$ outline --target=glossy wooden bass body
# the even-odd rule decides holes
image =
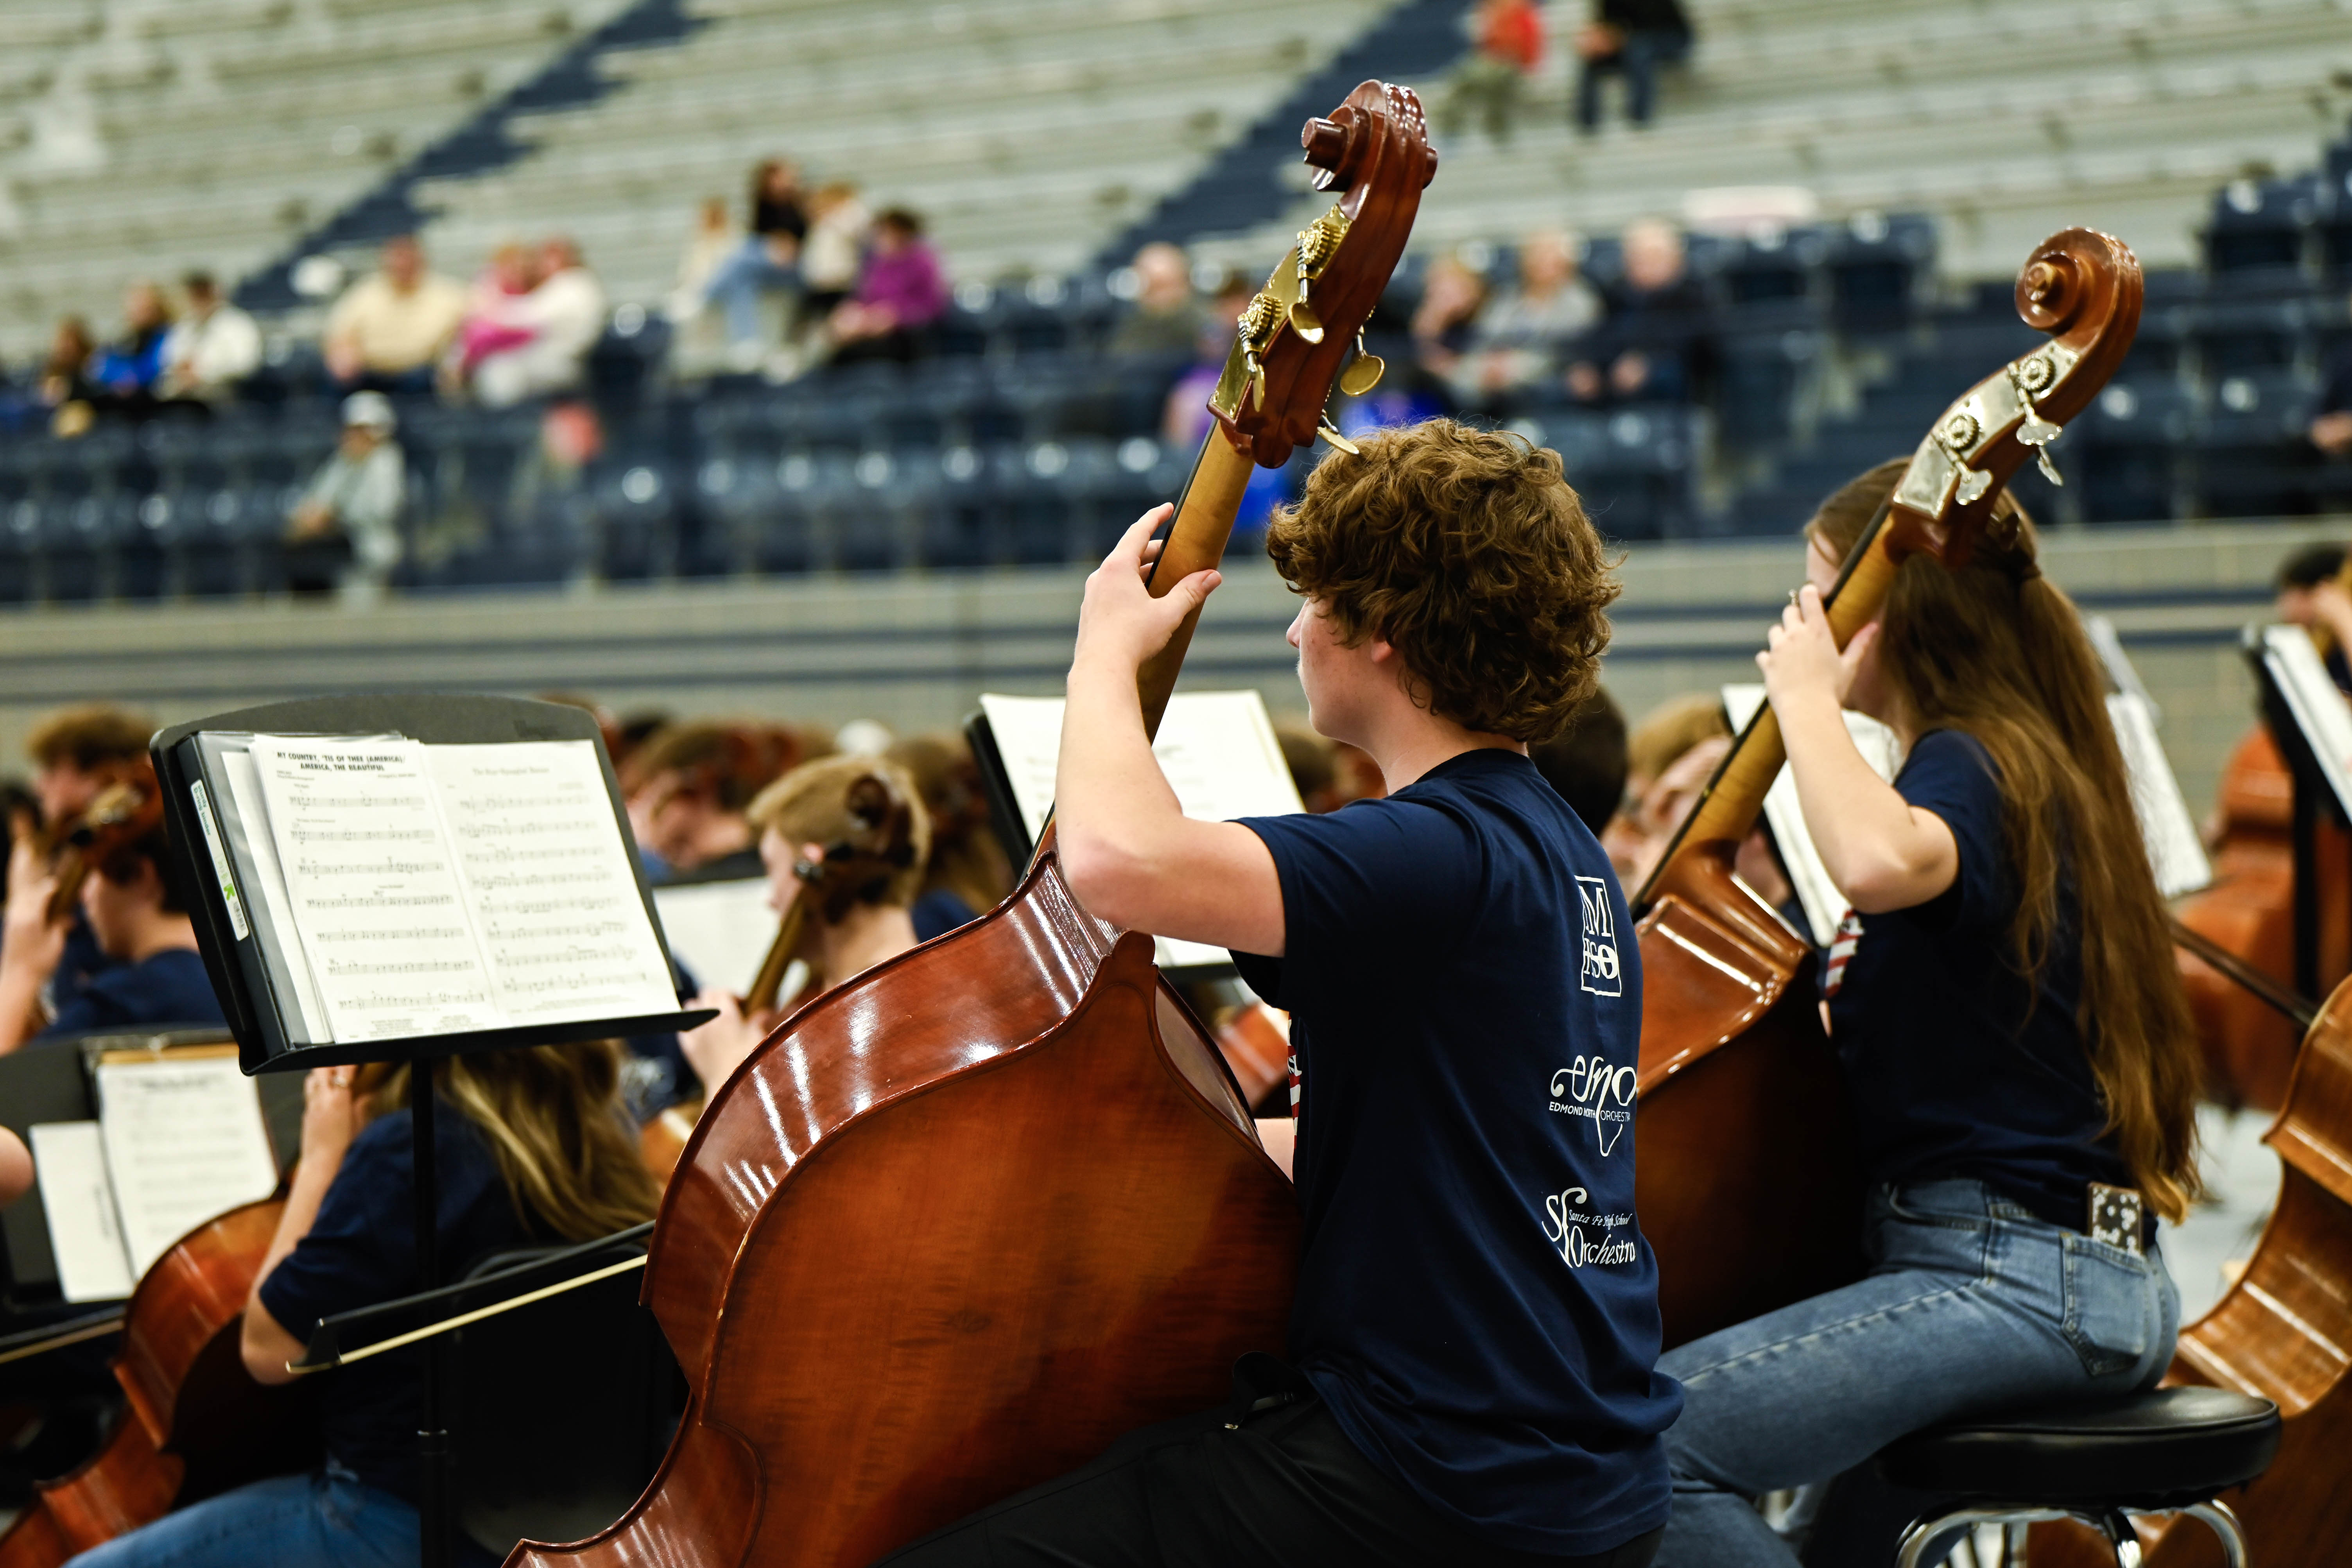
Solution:
[[[1657,1258],[1667,1348],[1847,1282],[1860,1274],[1861,1195],[1843,1082],[1816,1006],[1812,947],[1732,874],[1732,863],[1787,755],[1769,705],[1750,721],[1636,900],[1644,998],[1636,1123],[1637,1198],[1643,1231]],[[1840,647],[1879,613],[1901,562],[1918,552],[1961,564],[1993,516],[2006,480],[2032,453],[2020,433],[2050,431],[2083,411],[2119,364],[2137,327],[2141,299],[2140,268],[2127,247],[2108,236],[2074,228],[2046,239],[2021,270],[2015,293],[2021,316],[2052,341],[1979,384],[1940,416],[1824,604]]]
[[[1298,1223],[1292,1187],[1258,1144],[1246,1104],[1208,1033],[1155,971],[1151,940],[1097,921],[1069,894],[1049,837],[1024,879],[996,911],[833,989],[784,1021],[712,1099],[667,1185],[643,1287],[691,1388],[691,1405],[655,1480],[620,1522],[570,1547],[523,1542],[509,1568],[735,1568],[743,1564],[853,1568],[992,1501],[1085,1462],[1124,1430],[1223,1400],[1239,1354],[1281,1348],[1296,1276]],[[1218,418],[1171,525],[1151,585],[1159,593],[1220,558],[1254,462],[1276,465],[1318,433],[1329,388],[1395,264],[1435,162],[1411,92],[1369,81],[1301,135],[1320,189],[1346,188],[1252,303],[1211,406]],[[1164,711],[1192,629],[1192,619],[1138,675],[1147,731]]]
[[[129,1407],[106,1446],[81,1468],[41,1488],[0,1541],[0,1568],[50,1568],[186,1504],[252,1480],[304,1469],[316,1460],[318,1440],[309,1386],[263,1387],[247,1373],[238,1348],[243,1310],[284,1205],[273,1199],[232,1210],[191,1232],[147,1269],[129,1302],[114,1370]]]
[[[2285,986],[2294,986],[2293,774],[2266,726],[2256,725],[2231,752],[2217,795],[2221,833],[2212,853],[2214,884],[2184,901],[2178,911],[2180,921]],[[2179,959],[2204,1051],[2210,1094],[2224,1103],[2279,1111],[2294,1066],[2299,1036],[2291,1019],[2184,949]],[[2316,833],[2319,978],[2330,986],[2352,971],[2352,842],[2323,810]]]

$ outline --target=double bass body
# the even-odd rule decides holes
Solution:
[[[1280,1347],[1295,1270],[1297,1220],[1290,1185],[1255,1142],[1247,1110],[1208,1036],[1156,974],[1149,939],[1115,933],[1076,905],[1048,854],[1009,902],[962,934],[892,960],[806,1009],[714,1100],[665,1200],[665,1233],[644,1289],[695,1390],[679,1437],[643,1500],[614,1527],[578,1545],[519,1547],[513,1565],[859,1564],[989,1502],[1081,1464],[1124,1430],[1223,1398],[1225,1369],[1244,1351]]]

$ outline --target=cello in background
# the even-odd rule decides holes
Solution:
[[[1637,1187],[1642,1227],[1658,1259],[1666,1348],[1846,1282],[1860,1273],[1861,1192],[1854,1168],[1842,1077],[1815,1005],[1812,946],[1732,873],[1733,860],[1786,756],[1769,705],[1745,729],[1634,902],[1643,971],[1643,1021],[1637,1085]],[[2117,239],[2073,228],[2044,240],[2020,273],[2015,296],[2021,317],[2052,340],[1989,377],[1945,412],[1917,450],[1889,506],[1858,545],[1823,607],[1842,646],[1879,611],[1897,565],[1916,552],[1961,563],[1993,516],[2006,479],[2093,399],[2120,363],[2136,332],[2143,294],[2139,264]]]
[[[2227,1500],[2243,1524],[2252,1562],[2265,1568],[2309,1568],[2342,1562],[2352,1530],[2352,980],[2336,987],[2294,1058],[2281,1112],[2264,1139],[2282,1159],[2280,1194],[2245,1270],[2210,1310],[2183,1330],[2167,1384],[2215,1385],[2273,1400],[2284,1416],[2283,1443],[2269,1470]],[[2028,1556],[2036,1568],[2084,1568],[2114,1562],[2103,1540],[2086,1528],[2062,1522],[2033,1525]],[[2147,1568],[2223,1568],[2220,1545],[2205,1529],[2147,1521],[2158,1532],[2142,1558]]]
[[[2295,986],[2294,936],[2293,773],[2265,721],[2258,721],[2232,751],[2217,792],[2218,831],[2211,847],[2214,885],[2184,900],[2178,912],[2179,921],[2285,987]],[[2283,1104],[2301,1032],[2289,1019],[2202,960],[2183,949],[2179,959],[2205,1055],[2209,1094],[2218,1101],[2277,1112]],[[2352,972],[2352,839],[2326,808],[2317,813],[2315,841],[2318,983],[2315,999]],[[2333,651],[2334,638],[2325,626],[2313,626],[2310,632],[2324,658]],[[2352,563],[2347,564],[2337,584],[2352,588]]]
[[[1067,892],[1049,835],[1016,891],[992,913],[831,991],[785,1021],[713,1098],[667,1186],[643,1290],[690,1384],[690,1405],[656,1479],[620,1522],[568,1548],[523,1542],[509,1565],[854,1568],[998,1499],[1075,1467],[1133,1427],[1222,1401],[1237,1355],[1281,1345],[1295,1278],[1298,1219],[1291,1186],[1257,1142],[1246,1106],[1206,1032],[1154,970],[1152,940],[1095,921]],[[1156,580],[1160,590],[1220,559],[1254,462],[1275,467],[1323,431],[1332,381],[1364,391],[1379,367],[1350,349],[1398,258],[1435,161],[1412,93],[1369,81],[1301,136],[1319,189],[1344,188],[1250,306],[1211,405],[1217,417],[1167,534]],[[1192,634],[1189,621],[1141,676],[1144,715],[1156,730]]]
[[[247,1373],[239,1346],[244,1308],[283,1210],[282,1200],[269,1199],[234,1209],[199,1226],[164,1253],[142,1277],[126,1308],[114,1370],[129,1408],[98,1455],[58,1480],[45,1483],[0,1540],[0,1568],[57,1568],[71,1557],[184,1506],[247,1482],[309,1468],[319,1456],[313,1390],[308,1383],[265,1388]]]

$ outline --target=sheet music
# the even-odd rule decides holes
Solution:
[[[2299,626],[2281,626],[2266,627],[2263,634],[2263,658],[2331,788],[2347,814],[2352,814],[2352,708],[2336,688],[2308,633]]]
[[[613,810],[593,742],[583,741],[425,746],[424,754],[488,965],[493,998],[514,1024],[662,1014],[677,1008],[675,990]]]
[[[700,985],[719,987],[740,995],[748,991],[777,935],[779,921],[768,902],[769,886],[764,878],[655,888],[654,898],[672,952]]]
[[[1169,702],[1153,749],[1185,816],[1209,821],[1297,813],[1304,809],[1261,696],[1255,691],[1177,693]],[[1065,700],[983,694],[981,700],[1032,842],[1038,837],[1050,812]],[[1223,949],[1162,938],[1158,942],[1158,961],[1162,966],[1182,967],[1229,962]]]
[[[1832,881],[1804,820],[1792,771],[1784,763],[1768,792],[1763,810],[1817,946],[1829,946],[1847,909],[1846,900]],[[1902,748],[1893,731],[1879,721],[1850,710],[1842,714],[1862,756],[1882,778],[1891,780],[1901,766]],[[1722,687],[1723,701],[1734,731],[1742,731],[1765,700],[1765,687],[1759,683],[1738,683]]]
[[[130,1295],[136,1282],[125,1254],[98,1121],[33,1124],[28,1140],[63,1297],[68,1303],[123,1300]]]
[[[192,1052],[124,1053],[132,1059],[102,1058],[96,1074],[101,1134],[127,1259],[134,1279],[190,1229],[237,1205],[268,1196],[278,1179],[256,1087],[241,1071],[234,1047]]]
[[[2207,887],[2213,877],[2193,818],[2157,734],[2155,711],[2146,700],[2128,689],[2108,694],[2106,701],[2126,771],[2136,812],[2160,894],[2168,899]]]
[[[487,1029],[505,1024],[467,915],[466,894],[451,858],[421,745],[412,741],[303,739],[256,735],[250,752],[265,795],[269,826],[285,875],[294,924],[336,1040],[348,1041]]]
[[[257,890],[271,932],[279,939],[281,958],[293,989],[306,1043],[327,1042],[333,1038],[331,1022],[299,936],[283,868],[271,831],[265,794],[250,752],[223,752],[222,760],[238,816],[246,826],[243,846],[254,863]]]

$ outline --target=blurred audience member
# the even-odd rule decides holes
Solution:
[[[1674,226],[1657,219],[1642,219],[1627,226],[1622,238],[1623,283],[1612,296],[1607,321],[1591,336],[1585,355],[1570,365],[1565,379],[1570,393],[1582,402],[1641,401],[1684,402],[1693,397],[1711,354],[1706,299],[1696,281],[1688,275],[1683,237]]]
[[[1489,300],[1473,322],[1466,350],[1458,356],[1449,382],[1457,397],[1466,403],[1487,402],[1554,375],[1563,355],[1601,318],[1601,301],[1597,292],[1579,275],[1576,240],[1559,230],[1530,234],[1519,247],[1517,284]]]
[[[1592,20],[1578,31],[1572,46],[1581,63],[1574,111],[1579,128],[1588,134],[1597,132],[1601,119],[1601,77],[1612,72],[1623,74],[1627,87],[1627,119],[1636,126],[1647,126],[1654,110],[1657,72],[1662,67],[1685,60],[1693,45],[1693,28],[1678,0],[1593,0]]]
[[[773,336],[763,330],[761,308],[771,290],[797,295],[802,287],[801,255],[809,225],[803,197],[798,166],[786,159],[768,159],[755,168],[751,189],[749,232],[708,279],[704,297],[722,310],[730,347],[741,356],[755,356]]]
[[[675,283],[664,309],[674,328],[670,352],[673,368],[684,375],[701,374],[715,367],[726,351],[723,324],[717,313],[709,308],[708,284],[739,241],[726,199],[708,197],[699,205],[696,225],[681,257]]]
[[[515,241],[498,246],[485,268],[469,288],[467,311],[443,365],[443,391],[454,392],[470,384],[475,368],[485,356],[530,343],[534,334],[520,318],[520,305],[540,280],[540,258],[530,247]]]
[[[467,316],[467,290],[455,281],[427,270],[424,251],[414,236],[396,236],[382,246],[379,270],[352,286],[337,302],[328,319],[321,349],[330,375],[342,389],[403,393],[430,392],[438,363]]]
[[[1457,133],[1474,113],[1477,115],[1491,141],[1507,143],[1513,131],[1525,82],[1541,62],[1544,40],[1543,16],[1534,0],[1478,0],[1468,20],[1475,43],[1444,87],[1433,118],[1438,130],[1448,138]]]
[[[286,537],[288,584],[297,595],[318,596],[335,589],[351,602],[365,602],[380,595],[402,555],[400,522],[405,498],[405,458],[394,438],[397,419],[389,399],[380,392],[363,391],[346,397],[342,409],[343,431],[335,452],[312,479],[290,515]]]
[[[1195,339],[1193,365],[1171,386],[1163,402],[1161,423],[1162,440],[1178,447],[1197,447],[1213,421],[1207,405],[1234,347],[1238,322],[1254,292],[1246,277],[1237,272],[1225,275],[1202,313],[1201,329]]]
[[[1486,279],[1457,258],[1448,254],[1432,263],[1425,277],[1422,296],[1410,326],[1419,368],[1440,383],[1450,384],[1472,339],[1475,321],[1486,296]]]
[[[1189,261],[1182,248],[1167,242],[1154,242],[1140,248],[1130,264],[1138,287],[1133,304],[1114,327],[1108,347],[1113,355],[1139,357],[1171,357],[1193,353],[1209,319],[1194,295]]]
[[[949,290],[936,251],[923,239],[921,219],[905,208],[889,208],[875,220],[872,242],[862,268],[855,298],[836,307],[829,321],[835,362],[878,359],[909,362],[917,353],[921,331],[942,317],[949,304]]]
[[[2330,363],[2316,414],[2308,430],[2309,439],[2323,455],[2333,459],[2352,456],[2352,343],[2341,347]]]
[[[36,395],[40,403],[52,410],[52,431],[59,437],[76,437],[88,430],[98,389],[89,377],[96,350],[94,338],[86,321],[77,315],[61,319],[53,333],[51,347],[38,374]]]
[[[932,826],[929,858],[921,887],[910,910],[917,941],[929,941],[997,906],[1010,891],[1014,879],[1011,863],[994,831],[978,768],[963,742],[950,735],[919,735],[898,741],[883,754],[912,778]]]
[[[581,379],[586,357],[602,331],[605,315],[604,291],[570,238],[559,237],[546,240],[536,254],[532,285],[522,295],[508,299],[499,309],[498,325],[506,330],[497,344],[479,355],[472,366],[471,385],[478,401],[489,407],[508,407],[534,396],[575,386]]]
[[[809,226],[802,262],[806,311],[811,318],[823,321],[855,291],[874,220],[853,184],[836,181],[820,186],[808,199]]]
[[[1540,773],[1596,837],[1603,833],[1622,805],[1629,769],[1628,734],[1623,714],[1604,689],[1598,689],[1579,708],[1559,737],[1529,748],[1529,754]]]
[[[163,368],[163,347],[173,320],[163,292],[154,284],[144,281],[132,284],[125,295],[123,331],[115,341],[100,348],[90,366],[89,379],[95,388],[94,405],[101,411],[141,413],[152,410]]]
[[[164,337],[161,351],[163,369],[158,390],[163,398],[212,404],[232,398],[238,384],[261,366],[262,341],[258,326],[248,313],[223,298],[212,274],[202,270],[188,272],[182,279],[187,311]]]

